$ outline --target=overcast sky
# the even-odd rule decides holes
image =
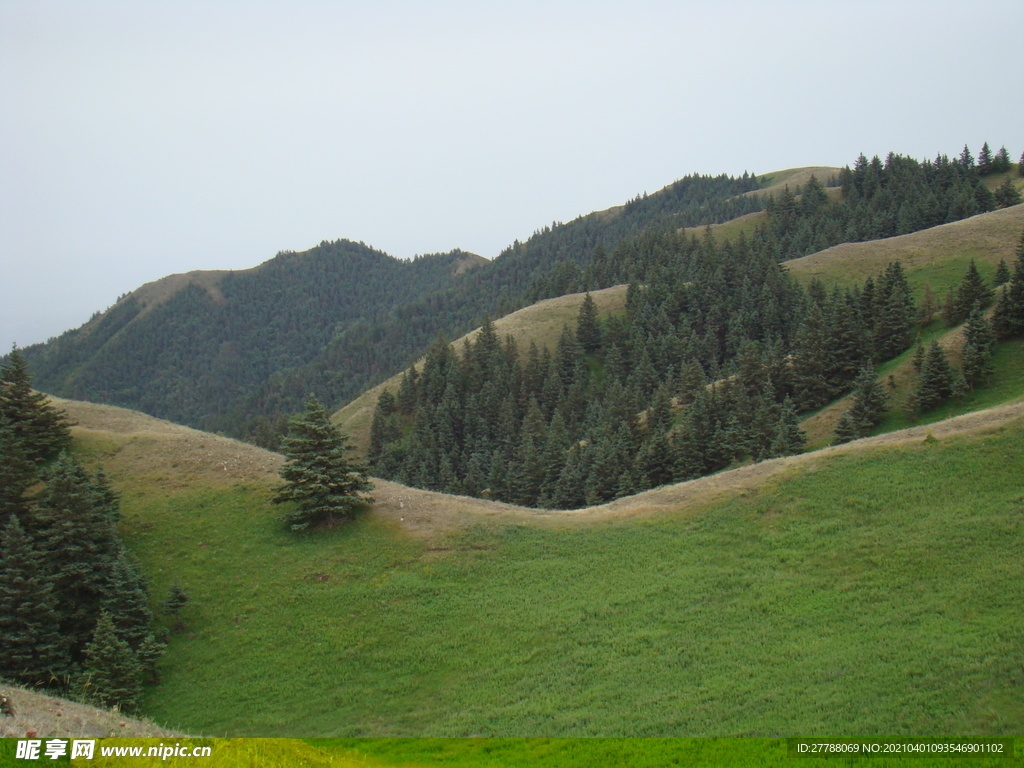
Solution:
[[[851,164],[857,156],[898,152],[920,158],[1005,143],[1015,161],[1024,149],[1024,1],[774,2],[770,0],[699,2],[494,2],[179,0],[0,1],[0,350],[42,341],[84,321],[139,285],[177,271],[250,268],[284,249],[303,250],[327,238],[360,240],[400,258],[460,248],[492,258],[515,239],[526,240],[535,229],[654,191],[689,173],[762,173],[798,166]]]

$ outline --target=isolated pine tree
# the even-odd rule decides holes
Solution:
[[[350,516],[365,503],[371,503],[373,499],[360,495],[373,489],[363,467],[346,456],[351,450],[346,438],[331,424],[327,412],[313,394],[307,401],[306,414],[291,421],[288,434],[283,442],[283,450],[288,461],[279,472],[285,482],[272,500],[275,504],[294,502],[296,507],[282,516],[292,529],[296,530]]]
[[[187,590],[178,583],[174,582],[169,589],[168,596],[161,605],[161,610],[172,619],[176,621],[179,619],[181,611],[190,600],[190,596]]]

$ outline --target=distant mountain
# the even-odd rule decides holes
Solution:
[[[644,195],[615,208],[544,227],[524,243],[516,242],[492,261],[460,251],[402,261],[363,245],[347,241],[325,243],[304,253],[285,252],[256,268],[239,272],[214,271],[172,275],[139,288],[81,327],[52,341],[24,349],[40,389],[59,396],[119,405],[199,428],[243,436],[271,446],[284,418],[298,410],[309,391],[337,406],[406,366],[441,332],[455,338],[476,326],[484,314],[502,315],[539,299],[583,289],[580,270],[595,254],[637,234],[719,222],[763,208],[763,199],[743,195],[762,186],[754,175],[738,177],[688,176],[654,194]]]
[[[285,418],[298,411],[309,392],[334,409],[410,365],[440,335],[455,339],[480,325],[485,316],[500,317],[545,299],[629,283],[670,284],[678,279],[678,255],[684,252],[695,274],[703,268],[694,244],[717,224],[716,238],[735,239],[733,255],[749,252],[771,264],[793,259],[846,242],[860,242],[918,231],[1011,204],[1020,169],[982,171],[966,151],[963,157],[922,162],[891,154],[884,160],[859,158],[853,167],[792,169],[762,176],[687,176],[653,194],[644,194],[619,206],[541,228],[524,242],[516,241],[492,261],[459,251],[402,261],[360,243],[337,240],[301,253],[283,253],[256,268],[239,272],[197,272],[171,276],[141,287],[80,328],[25,351],[40,389],[61,396],[120,405],[199,428],[230,434],[274,447]],[[729,366],[736,338],[721,338],[718,365]],[[718,275],[732,291],[728,274]]]
[[[160,417],[213,430],[230,430],[229,415],[238,412],[239,404],[272,377],[308,363],[335,338],[356,324],[378,321],[393,308],[448,285],[455,275],[487,263],[484,258],[459,251],[403,261],[355,242],[325,242],[304,253],[285,252],[251,270],[198,272],[171,276],[142,286],[78,329],[69,331],[51,342],[24,349],[35,374],[36,386],[44,391],[90,401],[127,405]],[[353,386],[362,387],[375,373],[372,359],[362,373],[354,375]]]

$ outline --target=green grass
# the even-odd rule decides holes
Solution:
[[[832,458],[751,495],[677,517],[581,527],[533,527],[493,521],[443,541],[413,541],[372,516],[331,531],[298,536],[281,528],[261,486],[174,492],[122,478],[126,538],[147,569],[159,601],[173,579],[186,584],[194,600],[183,612],[189,631],[174,635],[163,663],[163,683],[146,694],[145,712],[156,720],[202,735],[321,737],[414,736],[782,736],[798,734],[1015,733],[1024,728],[1024,624],[1020,564],[1024,549],[1024,433],[1019,425],[989,437],[951,439],[880,453]]]
[[[916,425],[934,423],[954,416],[985,409],[1024,398],[1024,346],[1019,339],[997,343],[994,348],[993,361],[995,370],[988,378],[962,397],[951,399],[940,407],[926,413],[915,415],[908,413],[903,405],[912,387],[916,386],[916,377],[894,390],[886,390],[890,395],[889,412],[872,434],[881,434]],[[899,364],[913,356],[915,350],[911,349],[899,358],[889,362],[880,369],[880,378],[883,382],[887,374]],[[946,328],[923,335],[923,343],[927,346],[933,338],[939,338]]]

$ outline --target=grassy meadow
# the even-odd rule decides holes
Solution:
[[[268,481],[189,487],[117,463],[124,446],[84,431],[78,439],[83,457],[104,461],[123,496],[124,534],[151,579],[156,603],[174,580],[187,586],[193,600],[182,612],[188,628],[174,634],[162,665],[164,682],[147,692],[143,710],[156,721],[196,735],[302,737],[465,736],[777,736],[828,734],[1013,734],[1024,727],[1024,634],[1022,560],[1024,553],[1024,426],[1018,421],[991,434],[953,437],[818,459],[744,495],[679,509],[672,515],[627,521],[530,523],[497,515],[450,531],[416,537],[372,511],[352,524],[298,536],[276,522]]]

